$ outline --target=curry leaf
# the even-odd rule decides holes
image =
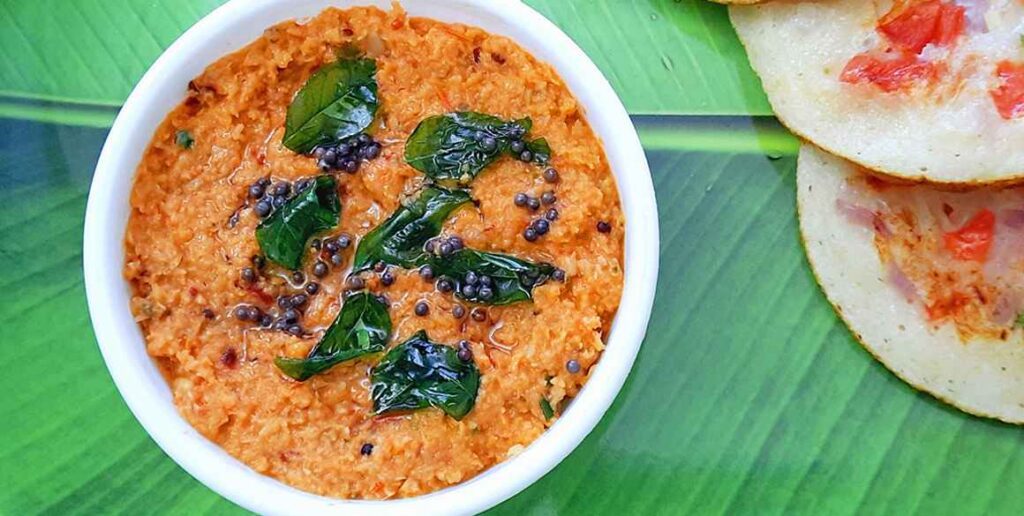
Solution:
[[[401,207],[385,221],[362,238],[356,251],[353,268],[356,272],[368,269],[378,262],[410,268],[420,265],[425,257],[423,247],[426,242],[440,233],[443,223],[454,210],[471,200],[469,194],[462,190],[449,190],[437,187],[429,187],[424,189],[414,201]]]
[[[376,64],[374,60],[364,58],[342,59],[325,66],[315,72],[294,97],[287,112],[283,142],[286,147],[298,153],[308,153],[319,145],[339,141],[357,134],[368,128],[372,123],[378,107],[378,87],[375,76]]]
[[[317,177],[311,186],[300,192],[260,223],[256,230],[256,237],[261,249],[268,259],[292,270],[298,269],[306,250],[306,242],[316,233],[332,228],[339,222],[340,206],[335,180],[326,174]]]
[[[296,359],[281,357],[275,358],[275,363],[282,372],[296,380],[303,381],[329,369],[335,365],[364,355],[383,351],[390,336],[392,325],[386,304],[372,294],[364,292],[351,295],[346,299],[342,308],[337,317],[326,331],[321,339],[304,359]]]
[[[406,341],[389,351],[371,373],[371,390],[375,414],[437,407],[456,420],[461,420],[474,407],[480,380],[479,370],[472,361],[462,362],[453,347],[430,342],[426,332],[421,330]]]
[[[534,263],[507,255],[480,251],[466,248],[454,252],[447,256],[431,256],[428,261],[435,275],[449,278],[455,287],[455,295],[467,301],[493,305],[504,305],[522,301],[531,301],[533,288],[547,281],[555,271],[555,267],[546,263]],[[472,273],[477,279],[471,286],[466,282],[468,273]],[[483,295],[483,282],[489,282],[490,296]]]
[[[433,116],[423,119],[406,142],[405,159],[408,164],[435,180],[451,180],[467,183],[502,155],[509,153],[512,142],[521,140],[532,127],[532,121],[528,118],[507,122],[495,116],[473,112],[457,112]],[[532,160],[542,164],[549,160],[551,152],[546,140],[540,139],[526,143],[526,147],[536,156]]]
[[[531,151],[533,157],[533,161],[542,165],[546,165],[550,161],[551,149],[546,139],[542,138],[536,139],[526,143],[526,148]]]
[[[444,256],[431,254],[424,250],[425,244],[440,233],[444,222],[456,208],[473,200],[465,190],[449,190],[434,186],[424,189],[415,200],[399,209],[360,241],[355,254],[353,271],[357,272],[369,269],[379,262],[406,268],[430,265],[436,275],[449,278],[455,288],[455,295],[465,300],[483,304],[503,305],[532,299],[532,289],[549,279],[555,268],[546,262],[537,264],[511,256],[468,249],[461,249]],[[469,272],[489,283],[486,289],[476,287],[464,288],[466,277]]]

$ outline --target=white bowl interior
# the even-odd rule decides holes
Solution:
[[[129,213],[129,197],[135,170],[153,133],[169,111],[184,99],[188,82],[216,60],[258,38],[267,27],[286,20],[312,17],[328,6],[374,5],[388,10],[391,0],[232,0],[196,24],[159,58],[132,92],[112,128],[102,152],[90,192],[85,224],[84,263],[87,294],[93,326],[106,364],[128,406],[160,447],[194,477],[239,505],[259,513],[367,512],[474,513],[500,503],[540,478],[572,451],[598,422],[618,393],[631,367],[646,330],[657,281],[659,239],[655,198],[646,159],[627,113],[607,81],[584,53],[552,23],[519,1],[467,0],[404,0],[403,7],[412,15],[478,26],[492,33],[508,36],[538,57],[554,66],[585,109],[589,123],[601,139],[617,181],[626,221],[625,284],[619,312],[612,327],[607,348],[587,383],[566,413],[544,434],[519,455],[492,468],[465,483],[419,497],[385,501],[341,500],[312,495],[255,472],[195,431],[176,411],[168,386],[145,350],[144,339],[129,310],[130,293],[121,273],[124,260],[123,238]]]

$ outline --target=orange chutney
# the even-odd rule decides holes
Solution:
[[[601,146],[579,105],[555,72],[511,41],[471,27],[409,17],[398,7],[388,13],[375,8],[329,9],[309,21],[280,23],[248,46],[215,62],[191,82],[187,97],[160,125],[141,161],[131,196],[124,273],[132,289],[131,305],[150,354],[163,370],[181,415],[202,434],[257,471],[309,492],[344,498],[382,499],[417,495],[462,482],[519,452],[548,428],[583,385],[600,356],[622,293],[624,222],[613,177]],[[373,415],[368,372],[380,358],[379,353],[348,361],[302,383],[288,378],[273,365],[275,356],[304,357],[340,310],[346,267],[334,267],[305,307],[304,322],[313,334],[301,338],[234,319],[232,309],[244,303],[270,310],[277,295],[297,291],[284,271],[268,272],[253,286],[242,280],[239,271],[261,252],[254,235],[259,219],[246,199],[247,186],[263,177],[291,181],[319,174],[315,158],[294,153],[282,145],[286,112],[295,93],[318,67],[330,62],[348,45],[377,60],[380,106],[372,133],[383,146],[381,158],[365,163],[357,174],[336,174],[342,207],[341,224],[327,235],[348,234],[357,240],[391,214],[404,196],[421,186],[425,177],[403,161],[404,141],[423,117],[459,110],[480,111],[508,119],[533,118],[531,134],[548,139],[560,181],[546,184],[539,167],[506,157],[487,168],[471,185],[477,204],[459,209],[445,224],[444,233],[460,235],[467,246],[555,264],[566,272],[565,282],[549,281],[535,289],[533,302],[486,308],[486,320],[451,315],[457,301],[411,271],[395,269],[395,284],[384,287],[375,273],[366,276],[368,290],[386,295],[394,325],[389,348],[425,328],[433,341],[451,345],[468,339],[482,377],[475,408],[459,422],[434,409],[382,417]],[[527,243],[521,232],[538,214],[513,204],[517,191],[539,197],[546,190],[555,190],[559,215],[547,236]],[[195,141],[187,150],[175,142],[178,131],[187,131]],[[423,300],[431,307],[428,316],[414,316],[414,305]],[[547,419],[539,403],[546,398],[555,409],[555,418]],[[569,359],[582,366],[575,375],[566,369]],[[597,231],[596,222],[607,221],[610,232]],[[371,454],[360,453],[366,443],[374,445]],[[343,255],[350,265],[354,246]]]

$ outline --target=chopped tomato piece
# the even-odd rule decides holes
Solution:
[[[951,4],[944,4],[937,24],[935,33],[932,43],[939,46],[951,46],[960,36],[964,34],[966,25],[966,9],[962,6]]]
[[[908,53],[903,53],[895,57],[881,57],[866,53],[855,56],[846,66],[840,76],[840,81],[848,83],[872,83],[887,93],[898,90],[921,80],[932,81],[937,77],[937,69],[933,64],[919,61],[916,56]]]
[[[1007,120],[1024,116],[1024,64],[1011,62],[1004,60],[997,64],[996,75],[1001,81],[1000,86],[990,91],[991,96],[996,107],[1001,116]]]
[[[918,54],[929,44],[942,46],[952,44],[964,31],[965,11],[963,7],[950,3],[945,3],[939,0],[926,0],[910,4],[898,5],[879,22],[878,31],[883,34],[897,47],[903,50]]]
[[[892,92],[922,80],[934,82],[944,70],[943,64],[923,61],[917,57],[927,45],[950,46],[964,33],[966,17],[964,8],[951,2],[940,0],[913,0],[909,2],[900,2],[878,22],[877,31],[885,37],[887,42],[874,51],[856,55],[845,67],[840,78],[845,83],[872,83],[885,92]]]
[[[944,237],[945,247],[951,252],[955,259],[966,261],[977,261],[984,262],[993,242],[996,218],[993,212],[987,209],[983,209],[958,230],[946,233]]]

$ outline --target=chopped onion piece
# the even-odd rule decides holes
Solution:
[[[1007,226],[1013,229],[1020,229],[1024,228],[1024,209],[1004,209],[1000,214],[1001,221]]]
[[[890,261],[887,268],[887,278],[890,284],[901,294],[905,297],[908,302],[912,302],[917,299],[918,295],[916,286],[913,283],[899,267],[895,262]]]
[[[836,206],[839,212],[845,216],[847,220],[856,225],[875,230],[875,220],[876,216],[874,212],[869,209],[842,199],[836,199]]]
[[[990,0],[956,0],[955,3],[960,6],[964,7],[968,31],[984,33],[988,31],[988,27],[986,15],[990,7]]]
[[[1016,320],[1017,316],[1021,310],[1021,305],[1020,298],[1011,292],[1000,296],[993,305],[991,315],[991,319],[994,324],[1001,326],[1009,326]]]

